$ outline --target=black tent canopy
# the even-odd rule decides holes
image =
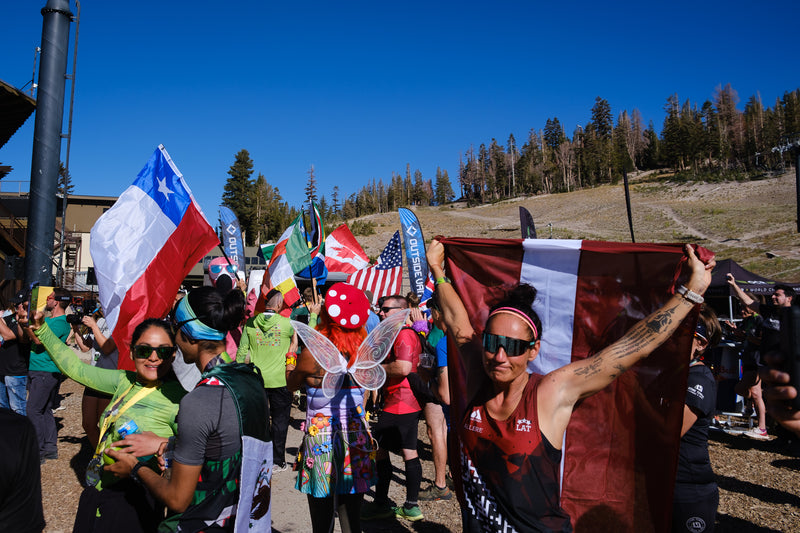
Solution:
[[[796,291],[800,291],[800,284],[792,283],[785,283],[769,279],[750,272],[731,259],[725,259],[718,261],[712,275],[712,281],[705,294],[705,298],[717,300],[728,299],[728,317],[733,317],[733,299],[735,295],[733,289],[727,282],[727,274],[731,273],[734,277],[738,286],[744,291],[756,296],[762,295],[768,297],[773,293],[776,285],[781,284],[793,287]],[[713,306],[718,310],[718,306]]]

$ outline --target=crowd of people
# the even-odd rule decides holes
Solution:
[[[168,317],[151,317],[137,325],[128,348],[136,370],[118,370],[119,352],[100,311],[67,321],[72,295],[58,287],[47,298],[44,311],[28,310],[28,293],[17,292],[0,324],[0,412],[3,481],[16,480],[0,491],[0,531],[41,531],[44,527],[39,466],[58,457],[55,413],[59,384],[67,377],[83,385],[82,422],[92,453],[75,519],[74,531],[122,532],[270,530],[270,476],[293,469],[298,492],[305,494],[314,532],[332,532],[336,518],[343,533],[362,531],[362,522],[394,518],[415,522],[425,518],[418,502],[455,498],[448,465],[459,464],[463,531],[572,531],[573,523],[559,501],[564,434],[577,403],[601,390],[663,343],[702,301],[715,263],[699,259],[691,247],[685,249],[690,275],[666,303],[602,351],[543,375],[530,373],[529,366],[539,355],[542,337],[548,334],[533,307],[537,289],[521,283],[491,305],[481,333],[475,330],[458,293],[444,273],[444,246],[434,239],[426,257],[436,286],[431,298],[422,303],[413,293],[377,298],[345,283],[332,284],[324,293],[313,286],[305,290],[301,305],[291,310],[278,290],[266,291],[259,312],[232,268],[215,264],[211,285],[179,294]],[[673,531],[713,531],[719,495],[708,453],[708,440],[716,409],[716,382],[709,355],[722,336],[721,324],[709,306],[703,306],[694,332],[674,494]],[[797,396],[789,375],[780,370],[781,310],[792,306],[794,290],[779,285],[769,304],[742,292],[731,276],[729,282],[742,303],[742,321],[724,323],[728,333],[741,342],[744,373],[736,391],[752,402],[759,421],[749,436],[767,439],[767,406],[776,421],[800,435],[800,412],[783,404]],[[466,378],[466,408],[462,420],[451,420],[447,346],[457,348]],[[287,457],[287,432],[299,393],[306,413],[296,457]],[[428,487],[422,488],[423,470],[418,449],[420,420],[425,420],[435,473]],[[393,475],[392,454],[400,459],[406,499],[394,506],[388,495]],[[196,372],[196,385],[185,388],[175,371],[181,361]],[[75,350],[92,354],[87,365]]]

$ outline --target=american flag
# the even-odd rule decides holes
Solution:
[[[360,270],[349,276],[348,283],[364,291],[370,290],[373,294],[373,304],[377,302],[380,297],[399,294],[402,286],[402,256],[399,230],[397,230],[379,257],[377,264]]]

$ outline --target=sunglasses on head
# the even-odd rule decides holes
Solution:
[[[184,327],[187,324],[192,321],[199,320],[199,317],[195,317],[191,318],[181,321],[177,321],[174,315],[170,315],[169,320],[174,332],[176,333]]]
[[[508,357],[515,357],[523,354],[527,350],[535,344],[535,340],[524,340],[483,332],[483,346],[486,351],[494,355],[502,345]]]
[[[227,265],[210,265],[209,269],[211,273],[216,274],[220,274],[224,270],[228,272],[229,274],[234,275],[236,274],[238,269],[236,265],[229,264]]]
[[[391,307],[385,306],[380,308],[380,311],[384,313],[385,314],[392,310],[396,309],[400,309],[402,307]]]
[[[148,359],[153,352],[155,351],[158,358],[162,360],[167,359],[176,353],[176,347],[170,346],[152,347],[148,345],[141,344],[133,346],[132,353],[133,357],[139,359]]]

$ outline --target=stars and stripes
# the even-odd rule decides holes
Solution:
[[[348,277],[348,283],[364,291],[370,290],[373,294],[373,303],[377,302],[380,297],[399,294],[402,287],[402,257],[400,235],[399,231],[396,231],[379,257],[377,264],[358,271]]]

